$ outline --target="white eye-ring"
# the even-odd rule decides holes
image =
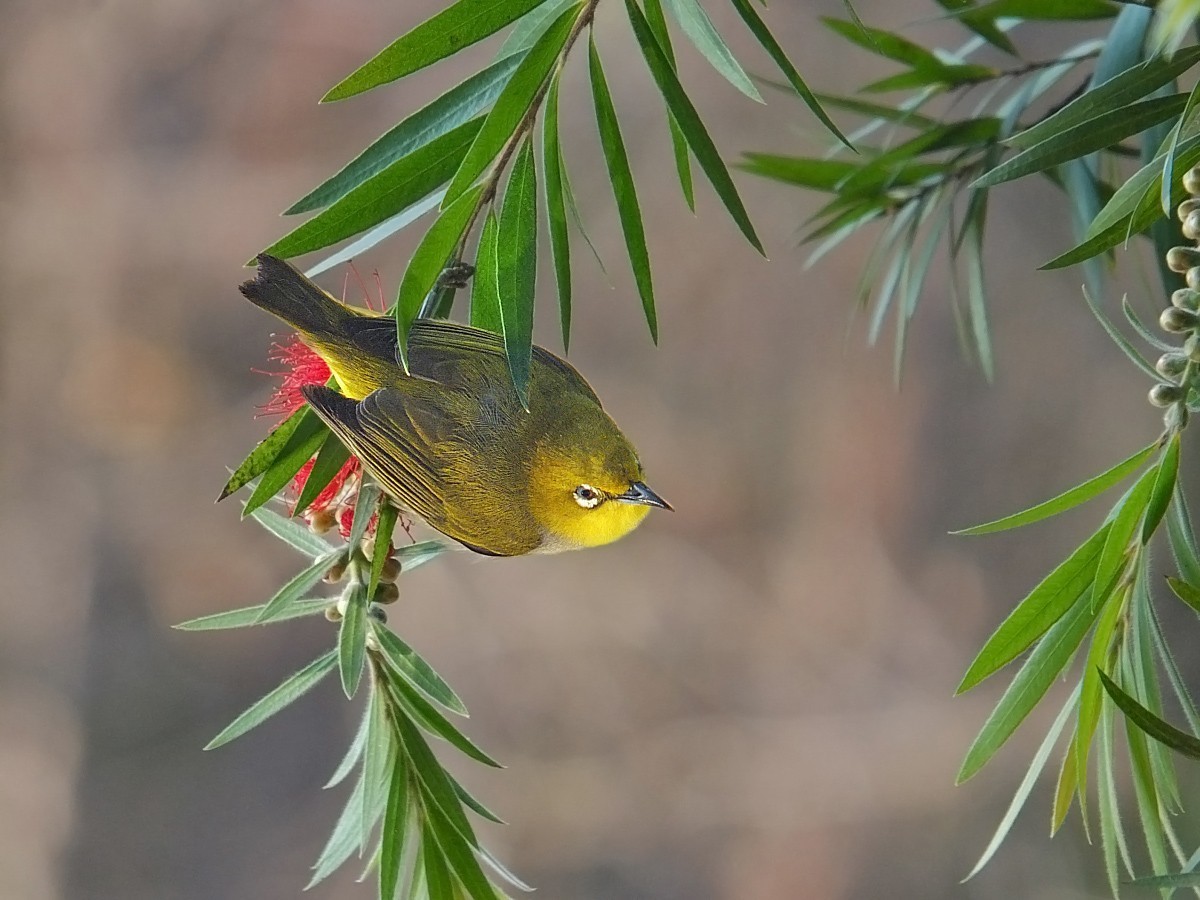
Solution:
[[[600,491],[587,484],[580,484],[573,492],[573,496],[578,505],[585,509],[592,509],[598,506],[602,502],[604,498]]]

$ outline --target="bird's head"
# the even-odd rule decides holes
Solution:
[[[530,476],[530,509],[546,535],[545,549],[553,551],[602,545],[619,539],[639,525],[652,507],[673,508],[644,483],[642,469],[635,450],[608,415],[600,407],[594,406],[564,418],[558,426],[549,430],[533,452]]]

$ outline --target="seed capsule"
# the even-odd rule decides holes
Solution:
[[[1172,293],[1171,300],[1173,306],[1190,311],[1196,311],[1200,305],[1200,292],[1187,288],[1180,288]]]
[[[1168,407],[1164,415],[1164,425],[1169,430],[1180,430],[1186,427],[1190,415],[1186,405],[1182,403],[1177,403]]]
[[[1188,356],[1178,351],[1174,351],[1163,354],[1157,361],[1155,367],[1156,371],[1165,378],[1174,379],[1183,373],[1189,362]]]
[[[1200,195],[1200,165],[1187,171],[1182,178],[1182,183],[1184,188],[1189,194],[1196,195]]]
[[[395,582],[401,573],[402,567],[400,560],[394,557],[389,557],[384,563],[380,577],[380,581],[390,583]]]
[[[1173,306],[1164,310],[1160,316],[1159,323],[1162,329],[1171,333],[1182,333],[1194,329],[1200,320],[1196,313]]]
[[[1172,384],[1157,384],[1150,391],[1148,395],[1149,402],[1156,407],[1165,408],[1177,402],[1182,396],[1182,391],[1180,387]]]
[[[372,604],[368,609],[368,615],[372,618],[381,623],[386,623],[387,619],[387,613],[381,608]],[[377,651],[379,648],[377,642],[372,646],[374,640],[374,636],[369,634],[367,637],[367,644],[370,649]]]
[[[1194,241],[1200,238],[1200,211],[1195,211],[1188,215],[1183,221],[1181,228],[1182,233],[1184,237]]]
[[[1200,267],[1193,267],[1186,272],[1185,279],[1188,288],[1200,291]]]
[[[399,598],[399,589],[395,583],[382,582],[378,587],[372,601],[377,604],[382,604],[386,605],[396,602]]]
[[[326,619],[331,622],[338,622],[343,618],[343,614],[338,608],[336,604],[332,604],[325,608],[324,613]]]
[[[1177,208],[1177,213],[1178,219],[1182,222],[1193,212],[1200,210],[1200,199],[1194,198],[1190,198],[1181,202]]]
[[[1194,247],[1178,246],[1170,249],[1166,255],[1167,266],[1172,272],[1183,273],[1196,266],[1200,266],[1200,250]]]
[[[339,582],[344,576],[348,566],[348,560],[344,555],[330,568],[323,578],[326,583],[333,584]]]

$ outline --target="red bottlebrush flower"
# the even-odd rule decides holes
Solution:
[[[274,343],[268,356],[270,360],[282,364],[282,370],[262,373],[282,378],[281,383],[267,403],[260,407],[260,414],[289,416],[306,404],[300,389],[305,385],[324,384],[329,380],[331,372],[325,361],[296,335],[282,343]],[[357,458],[351,456],[329,482],[304,510],[293,510],[293,515],[301,515],[315,531],[324,532],[336,526],[344,538],[349,535],[358,489],[361,482],[361,466]],[[313,469],[315,459],[310,459],[299,470],[290,487],[290,493],[297,499]]]

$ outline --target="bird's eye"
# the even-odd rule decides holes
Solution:
[[[576,502],[582,507],[586,509],[592,509],[599,505],[603,498],[601,493],[590,485],[582,484],[574,490],[573,495]]]

